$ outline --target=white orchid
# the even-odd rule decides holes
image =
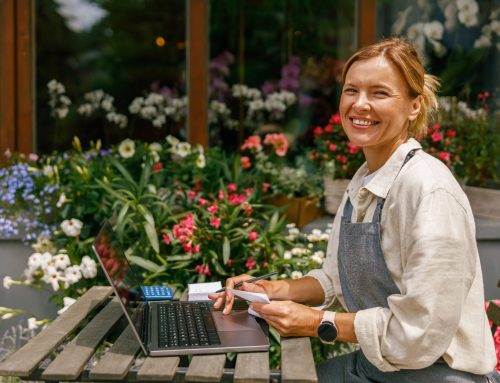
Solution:
[[[443,38],[444,28],[443,24],[438,21],[431,21],[433,22],[426,23],[424,24],[423,29],[424,34],[430,39],[436,40],[440,40]]]
[[[71,218],[73,219],[64,220],[61,224],[61,228],[66,235],[70,237],[76,237],[80,235],[82,227],[83,227],[83,222],[75,218]]]
[[[118,148],[118,151],[122,158],[130,158],[134,156],[135,152],[135,143],[133,140],[129,139],[124,139],[120,144]]]

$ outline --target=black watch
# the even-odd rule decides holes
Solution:
[[[334,343],[338,336],[338,329],[335,322],[335,312],[330,312],[326,311],[324,315],[322,320],[317,330],[318,335],[320,339],[323,343],[330,344]]]

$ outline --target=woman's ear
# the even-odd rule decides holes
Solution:
[[[415,121],[417,118],[420,112],[421,108],[422,96],[420,95],[416,96],[411,102],[411,107],[409,117],[408,117],[411,122]]]

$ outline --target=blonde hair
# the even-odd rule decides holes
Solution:
[[[439,87],[439,81],[437,77],[426,73],[424,68],[415,49],[411,43],[401,38],[389,38],[368,46],[362,47],[349,58],[344,66],[342,74],[342,79],[344,82],[347,73],[353,63],[360,61],[382,56],[392,63],[399,70],[408,86],[408,93],[410,97],[414,98],[418,96],[422,96],[420,112],[414,121],[410,122],[408,130],[409,136],[414,137],[425,134],[428,122],[429,116],[438,109],[438,105],[436,93]]]

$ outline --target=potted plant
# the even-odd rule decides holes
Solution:
[[[329,214],[335,214],[340,204],[342,197],[351,178],[364,161],[364,157],[361,149],[350,142],[341,125],[340,115],[338,113],[331,116],[328,123],[323,127],[318,126],[314,130],[314,148],[311,152],[310,158],[319,166],[323,173],[325,209]]]

